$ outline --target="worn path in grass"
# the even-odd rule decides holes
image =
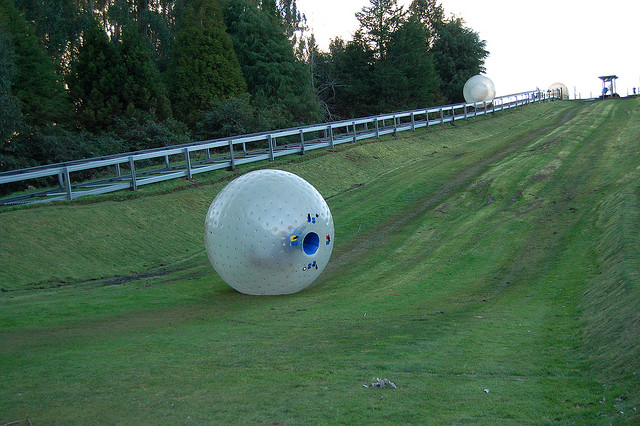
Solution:
[[[20,218],[31,229],[48,219],[52,229],[67,221],[81,224],[75,235],[88,245],[80,254],[68,246],[74,241],[60,232],[40,232],[41,244],[66,254],[64,279],[48,263],[39,271],[29,271],[31,251],[2,277],[17,277],[0,296],[0,375],[0,422],[28,418],[39,423],[128,423],[144,418],[153,423],[223,422],[228,423],[440,423],[569,422],[606,424],[637,419],[638,319],[638,207],[639,111],[637,99],[594,104],[556,103],[527,108],[499,117],[347,147],[331,152],[279,162],[278,167],[296,172],[314,184],[329,201],[336,223],[336,252],[324,275],[309,290],[286,297],[247,297],[228,289],[211,270],[201,247],[202,223],[208,202],[224,182],[197,182],[201,187],[125,200],[55,206],[0,213],[4,225]],[[397,390],[365,387],[375,376],[396,382]],[[126,235],[124,245],[115,237],[107,244],[90,237],[103,234]],[[180,213],[180,224],[158,224],[159,219]],[[117,258],[126,253],[138,255],[139,259]],[[161,232],[149,233],[154,222]],[[90,225],[93,215],[102,225]]]

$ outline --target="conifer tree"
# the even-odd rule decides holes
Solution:
[[[364,39],[375,52],[377,58],[384,58],[387,48],[393,34],[402,23],[404,12],[402,7],[397,4],[397,0],[370,0],[370,6],[361,8],[363,9],[355,15],[360,24],[360,31]]]
[[[301,32],[307,29],[306,24],[306,17],[298,9],[296,0],[280,0],[278,9],[284,31],[288,38],[291,40],[296,32]]]
[[[11,92],[18,99],[25,122],[32,125],[65,124],[69,122],[72,116],[72,106],[65,91],[61,80],[56,73],[54,63],[39,44],[32,27],[23,17],[15,7],[12,0],[0,0],[0,22],[4,25],[14,47],[15,59],[15,75],[12,80]]]
[[[413,0],[409,7],[408,11],[410,19],[419,22],[427,32],[428,44],[430,49],[438,35],[438,31],[442,26],[445,20],[444,17],[444,10],[442,6],[438,4],[438,0]]]
[[[121,115],[124,109],[121,97],[123,79],[125,74],[125,70],[116,48],[110,41],[100,23],[95,20],[85,33],[83,39],[76,62],[69,80],[70,93],[76,105],[80,122],[83,127],[92,132],[107,129],[113,124],[114,118]]]
[[[224,3],[224,17],[242,68],[254,106],[263,120],[262,127],[281,127],[316,122],[321,119],[321,109],[312,88],[309,68],[306,64],[296,59],[292,48],[279,20],[270,14],[263,11],[247,0],[228,0]]]
[[[345,107],[341,115],[351,118],[365,116],[379,113],[380,111],[377,105],[378,96],[376,94],[377,87],[375,85],[375,52],[365,40],[361,33],[357,31],[352,41],[346,44],[342,66],[338,68],[344,80],[344,89],[343,94]]]
[[[414,19],[409,19],[392,35],[385,58],[377,62],[376,67],[377,87],[379,87],[379,98],[377,103],[381,112],[385,112],[418,108],[433,105],[440,100],[440,81],[435,69],[432,56],[428,48],[428,31],[420,22]]]
[[[167,73],[167,85],[175,117],[193,127],[200,118],[202,113],[207,110],[212,102],[239,96],[246,92],[246,84],[230,37],[227,35],[220,8],[217,0],[191,0],[181,21],[172,50],[173,54]]]
[[[465,83],[469,78],[484,71],[484,59],[490,54],[485,50],[486,42],[481,40],[476,32],[464,26],[464,20],[457,18],[444,23],[440,29],[432,50],[437,71],[443,83],[442,88],[443,95],[451,102],[460,102],[464,100],[462,90]]]
[[[162,122],[171,116],[171,110],[165,87],[158,72],[152,62],[149,51],[136,26],[131,23],[123,28],[122,38],[119,48],[119,57],[122,63],[124,73],[121,88],[122,103],[125,109],[125,115],[143,121],[147,116],[151,115]]]

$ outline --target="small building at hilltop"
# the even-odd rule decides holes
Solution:
[[[602,80],[602,94],[600,98],[605,99],[613,97],[619,97],[619,96],[616,90],[615,80],[618,79],[618,75],[611,75],[607,76],[602,76],[598,77]]]

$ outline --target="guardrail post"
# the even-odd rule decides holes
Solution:
[[[354,120],[353,123],[353,141],[354,143],[357,142],[356,126],[356,122]]]
[[[189,149],[185,147],[184,151],[186,163],[187,173],[187,179],[192,179],[192,172],[190,158]]]
[[[415,116],[413,111],[411,114],[411,119],[412,131],[415,131]]]
[[[269,160],[272,161],[274,161],[274,144],[272,135],[268,135],[269,156]]]
[[[440,124],[443,125],[444,125],[444,117],[443,108],[441,108],[440,111]]]
[[[230,169],[231,171],[235,170],[235,161],[234,156],[233,143],[231,139],[229,142],[230,161]]]
[[[375,123],[376,137],[378,140],[380,136],[379,131],[379,121],[377,117],[376,116]]]
[[[131,189],[134,191],[138,190],[137,189],[137,183],[135,169],[134,160],[133,156],[129,156],[129,161],[131,176]]]
[[[329,146],[332,150],[334,147],[334,139],[333,128],[330,124],[328,127],[329,135]]]
[[[303,155],[305,154],[305,148],[304,141],[305,143],[304,136],[304,132],[301,128],[300,130],[300,139],[301,149],[300,154]]]
[[[164,156],[165,168],[168,169],[170,168],[169,156],[167,155]]]
[[[396,136],[397,136],[398,128],[398,120],[395,114],[393,116],[394,127],[394,131],[393,135]]]
[[[58,182],[59,186],[61,189],[65,188],[64,179],[64,171],[63,173],[62,171],[58,173]]]
[[[70,174],[68,168],[69,167],[65,167],[64,170],[64,177],[66,189],[67,198],[68,200],[72,200],[74,199],[72,191],[70,176]]]
[[[464,107],[464,112],[465,120],[468,120],[468,111],[467,104],[465,104]],[[474,105],[474,110],[475,108],[475,103]]]
[[[116,172],[116,176],[117,178],[121,177],[121,173],[120,164],[118,163],[116,164],[115,165]]]

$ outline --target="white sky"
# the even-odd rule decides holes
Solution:
[[[640,87],[640,0],[483,0],[440,0],[447,17],[454,14],[463,18],[467,26],[479,34],[490,54],[485,63],[487,76],[493,80],[498,96],[540,88],[546,90],[552,83],[561,82],[567,86],[571,95],[584,98],[601,95],[602,85],[598,75],[617,75],[616,90],[622,97],[632,93],[632,87]],[[321,49],[327,50],[330,39],[339,36],[348,41],[359,26],[354,14],[370,4],[369,0],[297,0],[298,9],[304,13]],[[399,4],[408,6],[412,0],[398,0]]]

